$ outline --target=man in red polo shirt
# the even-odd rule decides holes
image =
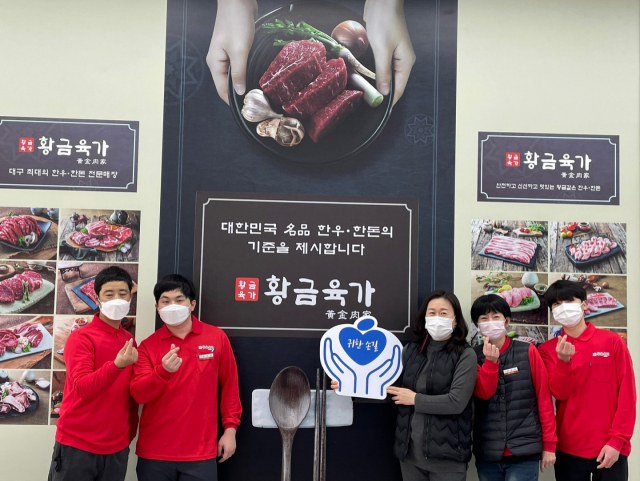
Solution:
[[[618,334],[596,328],[584,319],[584,311],[588,305],[585,289],[573,282],[560,280],[552,284],[545,294],[545,300],[552,310],[553,318],[564,327],[560,336],[544,343],[539,350],[548,372],[550,391],[557,401],[557,458],[555,466],[556,479],[564,481],[590,481],[592,474],[595,481],[626,481],[628,477],[628,460],[636,416],[636,390],[632,361],[626,344]]]
[[[216,456],[223,462],[232,456],[236,450],[235,432],[240,423],[241,407],[239,396],[236,362],[227,336],[219,328],[200,322],[192,313],[196,304],[193,282],[179,275],[169,275],[160,280],[154,289],[157,310],[165,325],[141,343],[131,383],[131,393],[137,402],[144,404],[136,453],[139,457],[136,469],[139,481],[166,481],[182,479],[211,481],[217,479]],[[220,407],[224,432],[219,442],[217,438],[219,387],[220,391]]]
[[[121,481],[125,479],[129,452],[129,444],[136,434],[138,406],[130,397],[129,388],[133,370],[132,365],[138,358],[135,340],[120,324],[129,311],[133,282],[128,272],[116,266],[112,266],[101,271],[96,277],[94,286],[100,311],[88,325],[71,333],[64,347],[64,355],[67,372],[59,418],[57,424],[56,439],[48,481]]]

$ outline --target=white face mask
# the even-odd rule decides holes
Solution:
[[[108,319],[120,321],[129,313],[130,307],[130,302],[123,299],[114,299],[106,302],[101,303],[100,310]]]
[[[161,318],[164,323],[171,326],[175,326],[180,324],[187,320],[190,314],[189,307],[181,305],[176,304],[172,304],[163,308],[158,311]]]
[[[430,316],[425,317],[426,328],[430,336],[436,341],[443,340],[453,333],[453,328],[452,324],[454,319],[445,317],[435,316]]]
[[[556,321],[565,327],[571,327],[575,326],[580,322],[584,315],[581,303],[563,303],[552,309],[553,316]]]
[[[505,321],[487,321],[483,322],[478,322],[478,330],[481,335],[488,337],[490,341],[496,341],[502,337],[505,333]]]

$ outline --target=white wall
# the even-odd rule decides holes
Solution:
[[[73,209],[107,208],[116,204],[127,210],[141,210],[141,220],[138,308],[136,336],[139,342],[153,332],[155,319],[152,291],[157,272],[164,81],[166,2],[159,0],[56,0],[26,0],[22,1],[0,0],[0,56],[4,70],[0,78],[0,114],[27,117],[136,120],[140,122],[138,193],[117,193],[54,191],[0,190],[0,206],[30,206],[34,204]],[[0,478],[7,479],[12,476],[6,469],[14,470],[24,480],[46,480],[54,442],[55,426],[3,426],[0,435],[0,465],[6,468]],[[134,465],[130,464],[129,479],[135,479]]]
[[[558,220],[582,219],[604,222],[626,222],[628,242],[628,325],[629,347],[636,364],[640,366],[640,331],[637,319],[633,315],[640,307],[637,294],[640,289],[639,251],[640,219],[639,171],[640,93],[640,9],[638,0],[567,0],[549,1],[459,0],[456,156],[455,279],[455,289],[464,305],[465,313],[470,307],[470,220],[484,218]],[[477,168],[477,140],[479,131],[542,133],[608,134],[620,136],[621,203],[620,207],[476,202]],[[640,446],[635,445],[630,458],[630,480],[640,479]],[[544,481],[554,479],[552,471],[541,476]],[[467,479],[477,480],[473,467]]]

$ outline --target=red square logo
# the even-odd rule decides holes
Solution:
[[[257,301],[259,296],[259,278],[236,278],[235,283],[235,301]]]
[[[33,138],[20,138],[19,141],[19,152],[24,153],[30,153],[34,152],[34,143],[35,139]]]
[[[519,167],[520,165],[520,153],[508,152],[507,151],[505,161],[505,165],[508,167]]]

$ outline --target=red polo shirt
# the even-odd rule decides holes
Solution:
[[[134,373],[131,383],[131,393],[137,402],[144,405],[142,413],[136,454],[141,458],[169,461],[196,461],[217,458],[218,395],[220,386],[220,409],[224,428],[238,427],[242,410],[239,395],[236,363],[228,338],[224,332],[218,328],[201,322],[192,315],[193,328],[184,339],[176,338],[165,325],[140,344],[139,358],[134,368]],[[169,373],[162,367],[162,359],[171,348],[171,344],[181,347],[178,356],[182,358],[182,364],[175,373]]]
[[[56,424],[57,428],[56,439],[59,443],[96,454],[113,454],[127,447],[135,435],[137,427],[137,406],[130,397],[129,387],[133,369],[131,365],[119,370],[114,363],[117,355],[127,341],[134,337],[122,327],[115,329],[104,322],[96,315],[88,325],[71,333],[65,345],[64,355],[67,372],[59,418]]]
[[[556,353],[557,337],[542,344],[539,351],[548,371],[550,392],[557,400],[557,418],[558,450],[578,457],[595,458],[606,444],[628,456],[631,449],[630,439],[633,433],[636,415],[636,388],[631,356],[625,343],[617,333],[596,328],[587,321],[587,329],[577,338],[566,337],[575,347],[576,353],[569,362],[559,361]]]

